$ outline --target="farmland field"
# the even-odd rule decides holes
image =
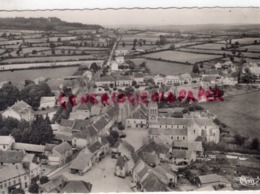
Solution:
[[[225,44],[216,44],[211,43],[207,44],[197,45],[189,47],[190,48],[203,49],[207,49],[220,50],[222,46],[223,47],[225,48]]]
[[[195,52],[201,53],[216,54],[222,55],[224,53],[228,54],[232,54],[232,53],[231,51],[213,50],[199,49],[184,48],[181,48],[180,51]]]
[[[81,61],[73,61],[57,62],[53,63],[55,62],[38,63],[18,64],[0,65],[0,69],[3,70],[14,69],[18,69],[31,68],[40,67],[57,66],[64,66],[75,65],[79,64],[88,66],[89,65],[94,62],[95,62],[99,65],[101,65],[103,62],[103,60],[88,60],[84,61],[85,60]]]
[[[235,43],[237,40],[239,43],[240,44],[253,44],[255,40],[260,41],[260,38],[242,38],[240,39],[232,39],[232,43]],[[220,41],[220,43],[225,43],[225,41]]]
[[[142,62],[146,62],[147,67],[149,67],[151,71],[151,73],[155,73],[153,74],[159,73],[167,75],[177,75],[181,73],[188,73],[192,71],[192,67],[191,65],[187,65],[176,63],[160,61],[145,59],[130,59],[137,65],[138,65],[142,63]]]
[[[243,49],[241,50],[248,49],[248,51],[259,52],[260,52],[260,45],[251,45],[249,46],[244,46],[239,48],[240,50]]]
[[[219,119],[233,129],[233,130],[238,132],[245,136],[256,137],[260,137],[260,101],[257,99],[260,99],[260,91],[256,91],[258,92],[253,92],[236,96],[227,97],[224,102],[219,102],[203,103],[199,104],[206,109],[217,115]]]
[[[54,61],[52,62],[59,61],[73,60],[86,59],[90,59],[94,57],[90,55],[81,55],[79,56],[57,56],[43,57],[39,57],[21,58],[13,58],[4,60],[0,62],[0,64],[4,64],[21,63],[28,63],[39,62]]]
[[[138,45],[137,44],[135,48],[137,49],[141,49],[145,50],[153,48],[155,48],[158,46],[154,44],[152,45],[149,43],[145,45],[140,46]],[[123,48],[122,44],[119,44],[117,48],[118,49],[127,50],[131,50],[133,48],[133,44],[129,43],[131,44],[126,44]]]
[[[219,58],[221,57],[216,55],[200,54],[188,53],[184,52],[174,51],[165,51],[161,52],[155,53],[145,55],[143,56],[148,57],[154,59],[158,59],[160,58],[164,60],[175,61],[184,63],[188,62],[190,63],[194,63],[202,61],[205,61],[213,59]]]
[[[55,68],[41,69],[37,69],[14,71],[13,72],[9,71],[0,72],[0,83],[1,81],[5,81],[7,80],[13,82],[13,83],[17,82],[21,82],[25,80],[25,79],[29,79],[32,80],[42,76],[52,78],[57,78],[66,76],[71,75],[79,68],[77,67],[62,67],[60,68]]]

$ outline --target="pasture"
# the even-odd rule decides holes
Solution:
[[[184,63],[194,63],[206,61],[219,58],[221,57],[219,56],[207,54],[199,54],[191,53],[176,51],[162,51],[164,52],[160,52],[144,55],[144,57],[148,57],[154,59],[160,59],[170,61],[174,61]]]
[[[77,60],[90,59],[94,57],[91,55],[80,55],[78,56],[55,56],[43,57],[39,57],[21,58],[12,58],[4,60],[1,61],[0,64],[5,64],[22,63],[27,63],[44,62],[48,62],[65,61]]]
[[[260,45],[251,45],[249,46],[245,46],[238,48],[241,50],[248,49],[248,51],[256,52],[260,52]]]
[[[219,44],[207,43],[209,44],[205,44],[197,45],[189,47],[189,48],[200,49],[205,49],[216,50],[220,50],[222,46],[223,47],[225,48],[225,44]]]
[[[260,101],[257,99],[260,99],[260,91],[256,91],[258,92],[253,92],[225,98],[224,102],[219,102],[201,103],[200,105],[211,112],[217,115],[220,120],[221,121],[230,127],[236,132],[239,132],[240,134],[254,138],[255,137],[260,137]]]
[[[235,43],[237,40],[241,46],[242,43],[242,45],[245,44],[253,44],[255,40],[260,41],[260,38],[242,38],[238,39],[232,39],[232,43]],[[218,43],[225,43],[225,41],[221,41]]]
[[[0,83],[1,81],[5,81],[7,80],[12,82],[13,83],[23,82],[26,79],[33,80],[37,78],[42,76],[54,79],[66,76],[72,75],[78,68],[79,67],[61,67],[59,68],[54,68],[38,69],[22,70],[16,71],[12,71],[14,72],[8,71],[0,72]]]
[[[190,73],[192,70],[192,66],[190,65],[186,65],[177,63],[160,61],[155,60],[143,59],[130,59],[137,65],[138,65],[142,63],[142,62],[146,62],[146,66],[150,68],[151,72],[152,73],[154,74],[159,73],[167,75],[178,75],[182,73]]]

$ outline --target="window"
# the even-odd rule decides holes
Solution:
[[[27,186],[27,182],[25,182],[25,188],[27,188],[28,184]]]
[[[173,139],[173,136],[171,136],[171,139]]]
[[[195,129],[194,132],[195,134]]]
[[[3,145],[3,149],[7,148],[5,147],[7,146]]]
[[[26,178],[28,177],[24,176],[24,180],[28,179]]]
[[[177,140],[179,140],[179,136],[177,136]]]
[[[183,137],[183,140],[185,140],[185,137]]]
[[[2,187],[4,186],[0,185],[0,189],[4,188]]]
[[[119,167],[120,170],[123,170],[123,167]]]

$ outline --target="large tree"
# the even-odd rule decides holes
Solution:
[[[46,96],[53,96],[53,93],[52,93],[50,88],[49,87],[46,83],[41,83],[37,85],[35,83],[31,83],[23,88],[20,92],[21,99],[23,100],[34,108],[38,108],[40,104],[40,101],[41,97]]]
[[[198,73],[196,74],[200,73],[200,72],[198,64],[194,64],[192,71],[194,73]]]
[[[20,96],[20,92],[19,92],[18,88],[11,84],[11,82],[4,84],[2,88],[0,90],[0,111],[4,110],[8,107],[13,105],[18,99],[19,101]]]
[[[33,122],[31,128],[32,128],[31,133],[29,140],[31,143],[36,144],[44,144],[48,143],[52,140],[53,136],[53,132],[51,126],[46,119],[44,119],[41,115],[37,115],[35,120]]]

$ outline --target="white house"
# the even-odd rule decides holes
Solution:
[[[108,85],[113,84],[114,86],[115,82],[115,81],[113,77],[109,76],[103,76],[105,77],[100,77],[97,81],[96,79],[95,85],[99,87],[106,86],[110,86]]]
[[[12,145],[15,143],[15,139],[11,136],[0,136],[0,150],[6,151],[10,149],[11,149]]]
[[[129,77],[125,76],[120,77],[116,78],[116,86],[122,87],[123,86],[131,86],[132,84],[133,79]]]
[[[125,56],[119,56],[115,57],[115,59],[116,63],[120,65],[124,63],[125,62],[124,57]]]
[[[51,108],[56,106],[57,102],[57,101],[55,96],[49,96],[47,97],[41,97],[40,104],[40,105],[39,109],[46,108]]]
[[[118,71],[118,63],[114,61],[112,61],[111,64],[111,71]]]
[[[27,121],[32,121],[34,117],[34,112],[31,107],[31,106],[26,103],[23,101],[18,101],[12,106],[7,108],[2,114],[3,117],[6,118],[11,117],[16,119],[20,121],[23,119]]]
[[[137,83],[137,84],[141,85],[144,84],[144,77],[143,73],[134,73],[133,78]]]
[[[179,76],[167,75],[164,79],[164,80],[165,85],[171,85],[175,84],[180,83],[180,77]]]
[[[155,84],[160,85],[164,83],[165,82],[164,77],[159,74],[156,75],[156,77],[155,75],[153,79]]]
[[[129,50],[123,49],[125,50],[119,49],[121,50],[118,49],[116,50],[115,51],[115,55],[118,56],[124,56],[128,54],[129,52]]]
[[[69,158],[72,154],[72,148],[69,143],[65,141],[65,142],[62,143],[54,147],[52,151],[52,154],[48,156],[49,164],[52,165],[58,165],[60,166],[65,164],[69,159]]]

